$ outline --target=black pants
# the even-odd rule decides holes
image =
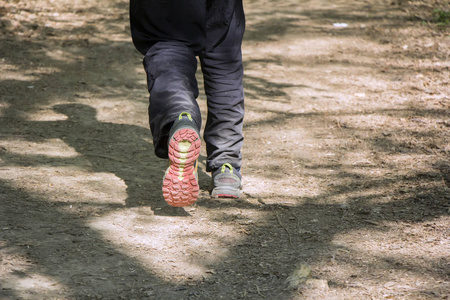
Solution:
[[[133,42],[138,50],[145,55],[144,62],[150,95],[149,116],[155,149],[155,153],[158,157],[167,158],[167,143],[170,127],[181,112],[189,112],[200,129],[202,119],[196,99],[199,93],[195,75],[197,67],[197,56],[199,57],[203,74],[208,112],[204,135],[207,151],[207,171],[212,171],[227,162],[239,169],[241,165],[241,150],[243,142],[242,128],[244,115],[243,68],[242,64],[241,45],[245,27],[245,19],[241,0],[130,0],[130,17]]]

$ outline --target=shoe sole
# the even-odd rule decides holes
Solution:
[[[170,205],[176,207],[181,207],[193,204],[197,199],[199,192],[198,182],[196,176],[195,165],[200,153],[201,141],[197,133],[194,129],[184,128],[175,132],[172,137],[169,144],[169,155],[170,165],[164,178],[162,190],[165,201]]]
[[[211,192],[211,196],[219,198],[240,198],[241,191],[236,189],[231,188],[227,188],[221,187],[223,188],[216,188]]]

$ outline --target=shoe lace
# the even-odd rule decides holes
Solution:
[[[193,121],[192,117],[189,113],[185,112],[184,112],[180,113],[180,114],[178,118],[179,120],[183,120],[182,119],[183,116],[187,116],[190,121]]]
[[[221,168],[221,173],[225,173],[226,167],[227,169],[227,166],[230,171],[230,173],[233,173],[233,167],[232,165],[228,163],[224,163]]]

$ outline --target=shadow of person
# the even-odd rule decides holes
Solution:
[[[151,156],[153,146],[145,138],[149,136],[149,130],[138,126],[105,122],[99,122],[97,118],[97,111],[88,105],[80,104],[61,104],[53,106],[53,111],[68,116],[66,120],[58,121],[52,126],[53,132],[68,145],[90,162],[93,172],[111,172],[124,181],[127,187],[126,191],[128,196],[126,206],[135,206],[149,204],[153,207],[162,204],[162,198],[155,186],[157,177],[162,177],[163,168],[161,163]]]
[[[62,161],[53,160],[51,164],[71,164],[76,165],[82,164],[85,168],[87,160],[91,172],[105,172],[114,174],[125,183],[127,196],[124,204],[128,207],[150,205],[155,214],[161,214],[175,216],[181,216],[188,215],[184,209],[168,208],[162,196],[161,187],[161,182],[167,163],[153,155],[153,147],[150,141],[151,137],[149,130],[140,126],[97,121],[97,110],[85,104],[59,104],[52,107],[55,112],[67,116],[66,120],[46,121],[26,121],[21,124],[27,127],[27,138],[31,140],[56,138],[61,140],[76,151],[83,159],[70,160],[66,158]],[[38,165],[38,160],[31,158],[30,162]]]

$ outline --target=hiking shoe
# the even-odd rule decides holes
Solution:
[[[232,198],[239,198],[241,193],[242,183],[242,177],[239,171],[230,164],[225,162],[222,167],[212,173],[212,179],[210,188],[211,192],[211,196],[215,197]]]
[[[198,158],[200,153],[201,141],[197,127],[189,113],[183,112],[179,116],[173,125],[169,134],[170,138],[168,144],[169,166],[165,173],[162,189],[164,198],[169,205],[177,207],[187,206],[193,204],[196,200],[199,193],[199,189],[197,173]]]

